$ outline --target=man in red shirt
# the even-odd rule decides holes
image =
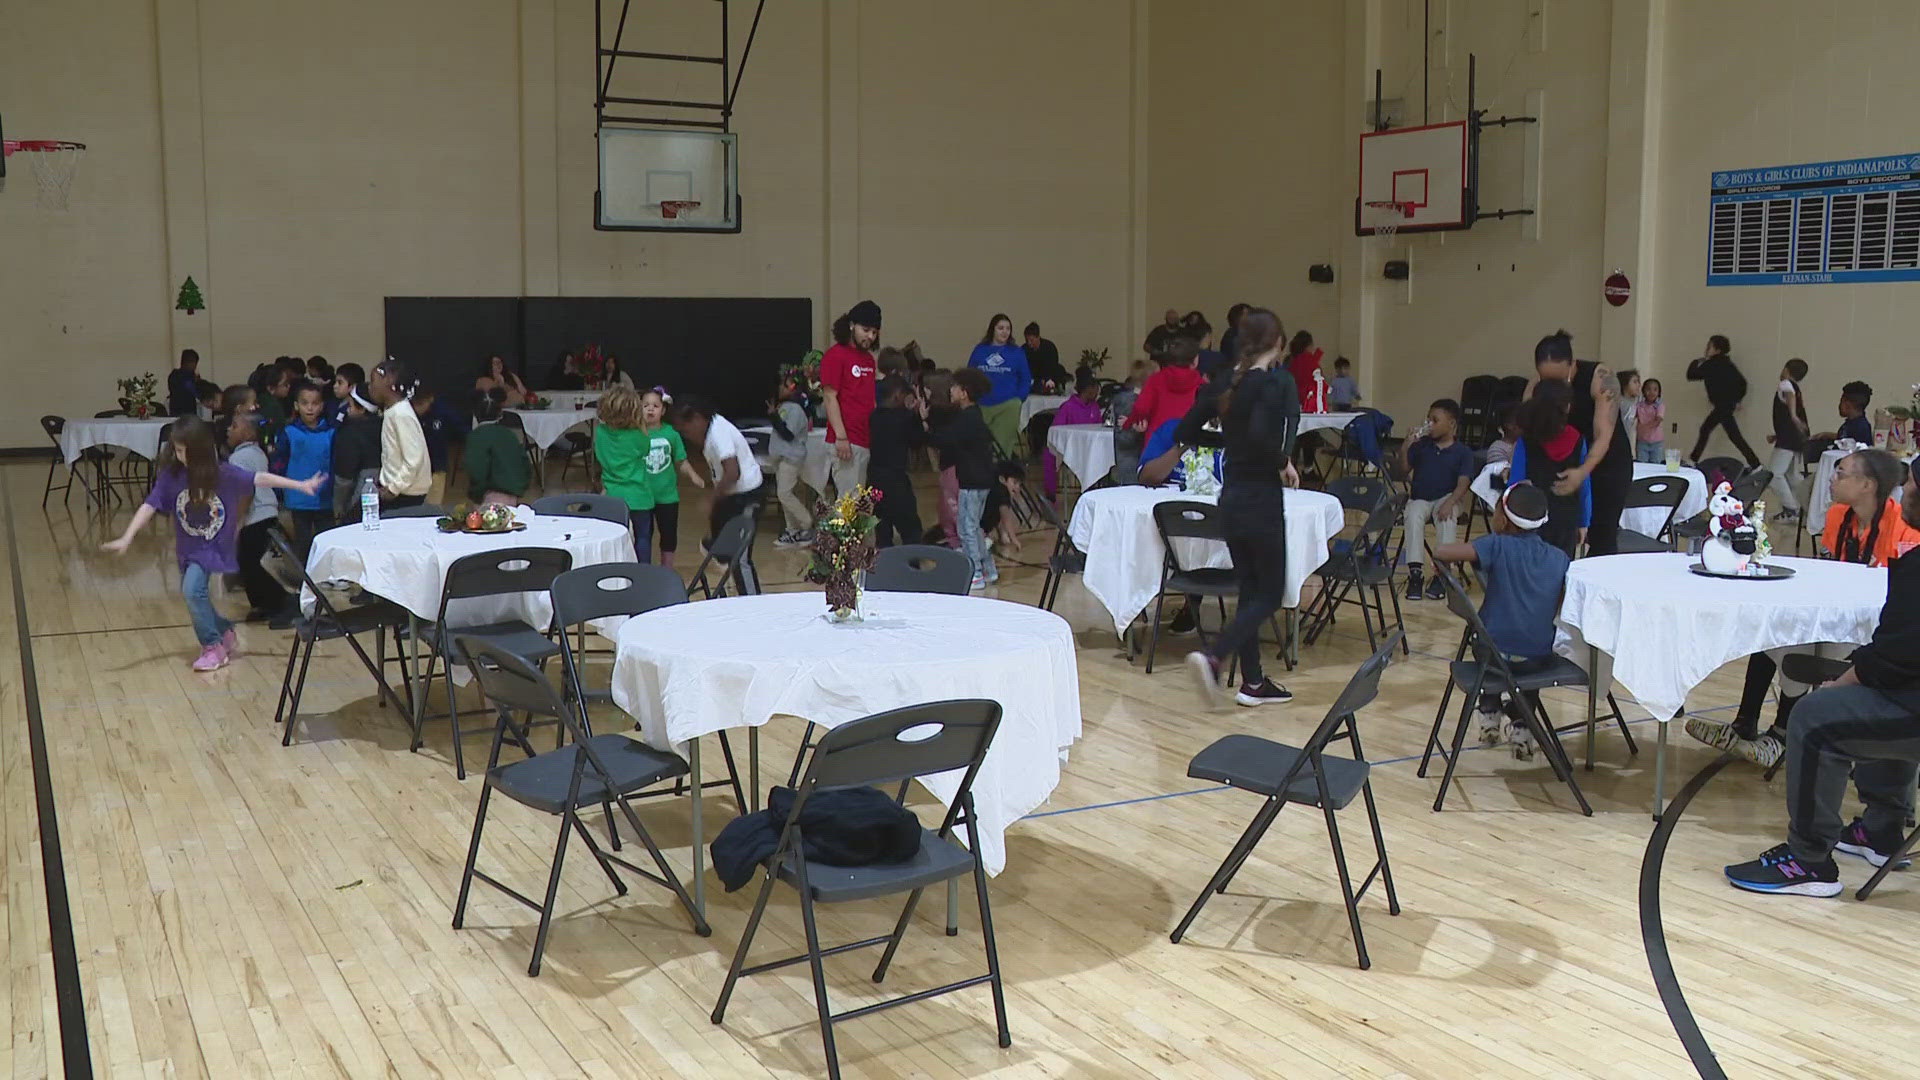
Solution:
[[[873,301],[862,300],[833,324],[834,345],[822,356],[820,374],[828,422],[826,438],[836,457],[832,468],[833,484],[839,493],[849,492],[864,482],[870,457],[869,424],[874,407],[877,365],[872,351],[877,345],[881,323],[881,310]]]

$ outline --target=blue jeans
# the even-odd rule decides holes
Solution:
[[[956,523],[963,549],[972,563],[974,574],[989,582],[997,580],[999,575],[981,523],[989,493],[988,489],[975,489],[961,488],[958,493],[958,519]]]
[[[202,647],[217,644],[225,633],[232,629],[233,624],[218,613],[210,597],[208,588],[211,574],[199,564],[189,563],[182,573],[181,589],[197,639]]]
[[[1644,463],[1665,464],[1664,449],[1664,441],[1648,442],[1643,441],[1637,444],[1636,461]]]

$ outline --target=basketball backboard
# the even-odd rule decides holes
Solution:
[[[1466,120],[1446,123],[1363,133],[1360,137],[1359,187],[1355,207],[1355,235],[1370,236],[1377,232],[1365,209],[1368,204],[1396,203],[1409,210],[1396,231],[1403,233],[1471,228],[1467,187],[1468,127]]]
[[[740,224],[737,184],[737,134],[720,132],[605,126],[598,130],[599,186],[596,196],[596,228],[604,230],[714,232],[739,232]]]

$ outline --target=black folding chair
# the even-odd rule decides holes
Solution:
[[[968,595],[972,572],[970,561],[963,553],[942,546],[911,544],[885,548],[877,551],[874,568],[866,573],[866,588],[875,591]]]
[[[684,583],[671,568],[655,564],[607,563],[572,569],[555,577],[550,590],[561,649],[566,701],[576,706],[581,727],[591,733],[590,707],[613,704],[611,689],[588,685],[585,676],[587,622],[619,616],[630,617],[689,602]],[[749,812],[727,734],[717,733],[727,769],[726,778],[703,782],[701,788],[730,787],[741,813]],[[620,841],[609,816],[609,828],[617,851]],[[671,793],[676,795],[684,788],[678,782]],[[577,641],[567,635],[570,629],[576,631]]]
[[[67,482],[57,488],[63,493],[63,503],[69,497],[71,488],[77,479],[90,504],[100,500],[95,486],[101,483],[109,456],[97,448],[89,448],[82,451],[75,464],[91,465],[97,478],[92,484],[80,477],[74,465],[67,465]],[[53,482],[55,471],[64,463],[64,451],[59,442],[67,421],[63,417],[48,415],[40,417],[41,426],[55,447],[55,456],[50,460],[42,502],[43,510],[52,491],[57,490]]]
[[[1153,505],[1153,518],[1163,546],[1162,574],[1149,629],[1146,672],[1151,675],[1163,618],[1164,602],[1169,593],[1188,598],[1215,597],[1223,626],[1227,618],[1226,597],[1238,596],[1239,588],[1233,569],[1198,567],[1190,569],[1182,565],[1174,541],[1180,539],[1193,539],[1225,543],[1219,508],[1213,503],[1184,500],[1171,500]],[[1204,649],[1207,637],[1201,616],[1202,604],[1194,603],[1195,627]]]
[[[1385,886],[1390,914],[1400,914],[1377,808],[1370,784],[1370,769],[1357,734],[1357,712],[1375,700],[1381,675],[1403,633],[1396,630],[1357,670],[1304,746],[1296,747],[1249,735],[1230,735],[1217,740],[1192,759],[1187,776],[1218,782],[1267,797],[1264,803],[1169,938],[1178,944],[1208,899],[1226,889],[1286,804],[1294,803],[1322,809],[1361,970],[1371,967],[1359,918],[1358,903],[1377,876]],[[1337,826],[1336,812],[1345,809],[1358,795],[1364,802],[1378,860],[1355,890]],[[1349,741],[1351,758],[1326,754],[1328,743],[1343,736]]]
[[[827,733],[814,751],[773,854],[766,861],[763,883],[710,1019],[719,1025],[738,979],[806,961],[811,967],[818,1017],[830,1078],[841,1076],[832,1025],[856,1017],[986,983],[991,987],[1000,1047],[1011,1045],[972,787],[1002,717],[1001,705],[988,700],[957,700],[911,706],[852,721]],[[825,956],[886,943],[871,979],[878,984],[884,978],[925,888],[970,873],[974,878],[987,964],[987,973],[838,1013],[830,1010],[822,962]],[[910,779],[965,770],[938,830],[922,829],[920,851],[907,862],[850,867],[830,865],[809,859],[800,820],[806,803],[821,788],[900,785],[900,799]],[[821,949],[814,905],[899,894],[910,893],[893,931],[887,935]],[[788,883],[799,892],[807,952],[747,968],[744,963],[777,879]],[[964,848],[953,837],[955,826],[964,823],[968,834]]]
[[[1371,649],[1379,646],[1373,620],[1377,616],[1381,634],[1387,630],[1386,605],[1392,603],[1394,629],[1405,631],[1398,594],[1393,585],[1396,560],[1388,550],[1391,533],[1404,505],[1404,497],[1395,494],[1372,509],[1358,534],[1342,548],[1338,543],[1328,561],[1316,571],[1322,587],[1304,618],[1304,640],[1310,645],[1333,624],[1338,608],[1344,604],[1359,607]],[[1403,654],[1410,654],[1403,632],[1400,639]]]
[[[1622,553],[1670,551],[1673,541],[1674,516],[1690,485],[1684,477],[1669,474],[1643,477],[1634,480],[1625,505],[1626,509],[1664,508],[1667,512],[1660,527],[1650,535],[1627,529],[1620,530]]]
[[[1559,733],[1609,719],[1616,721],[1632,753],[1637,754],[1637,746],[1610,691],[1607,696],[1611,714],[1556,728],[1540,700],[1539,691],[1555,687],[1585,687],[1589,681],[1588,673],[1572,660],[1557,656],[1542,670],[1517,675],[1494,644],[1473,604],[1456,579],[1443,568],[1435,566],[1435,572],[1445,584],[1449,609],[1466,624],[1455,658],[1449,665],[1449,678],[1416,775],[1424,777],[1435,753],[1447,763],[1432,809],[1441,811],[1461,754],[1467,727],[1483,692],[1498,694],[1504,711],[1511,702],[1510,716],[1521,720],[1531,732],[1558,779],[1565,782],[1586,817],[1593,812],[1578,785]],[[1465,690],[1450,750],[1440,745],[1440,732],[1451,695],[1457,687]],[[1590,731],[1588,769],[1592,767]]]
[[[274,719],[275,724],[284,723],[282,745],[290,745],[298,722],[298,710],[314,649],[318,642],[344,639],[374,680],[381,699],[392,704],[403,716],[410,714],[409,704],[396,694],[384,678],[386,631],[406,625],[409,617],[405,609],[378,597],[367,603],[336,607],[328,596],[308,574],[301,559],[295,555],[287,538],[277,525],[267,531],[270,543],[287,564],[298,569],[304,589],[314,597],[314,613],[296,617]],[[355,635],[373,631],[377,636],[375,657],[370,657]],[[299,660],[297,676],[295,672],[296,656]]]
[[[757,573],[752,563],[752,549],[756,534],[759,509],[757,504],[745,509],[721,527],[696,570],[688,590],[690,596],[696,589],[704,600],[728,596],[728,582],[733,582],[740,595],[760,595]],[[718,579],[710,583],[708,577],[711,569]]]
[[[1071,540],[1067,527],[1056,508],[1045,500],[1039,500],[1038,510],[1044,523],[1056,531],[1056,542],[1047,562],[1046,573],[1038,606],[1050,612],[1057,601],[1060,588],[1066,575],[1084,573],[1087,558]]]
[[[423,699],[432,685],[436,663],[444,658],[449,721],[457,778],[465,780],[462,737],[476,732],[461,730],[451,671],[452,665],[467,663],[459,642],[480,640],[538,666],[562,651],[546,632],[518,619],[455,627],[447,625],[449,603],[457,600],[531,592],[548,593],[555,578],[571,568],[572,554],[564,549],[537,547],[511,547],[464,556],[449,566],[436,617],[427,632],[432,648],[426,672],[421,676],[418,689]],[[424,707],[417,714],[410,750],[417,752],[424,742]]]
[[[593,493],[563,493],[544,496],[532,501],[530,505],[536,514],[592,518],[623,526],[630,525],[630,509],[623,499],[609,495]]]
[[[528,973],[539,975],[570,832],[578,833],[620,896],[628,890],[613,866],[617,865],[672,891],[689,914],[696,934],[709,937],[711,930],[629,802],[629,795],[654,784],[686,775],[689,766],[679,755],[653,749],[622,734],[591,735],[571,716],[542,670],[484,639],[456,637],[457,650],[467,661],[484,697],[496,707],[494,737],[452,921],[453,928],[462,929],[472,881],[478,879],[541,913]],[[496,791],[524,806],[560,817],[560,828],[543,902],[538,902],[475,867],[491,795]],[[652,857],[657,873],[602,851],[579,816],[580,809],[616,801],[631,828]],[[544,754],[532,754],[526,730],[534,717],[547,717],[571,732],[573,743]],[[524,760],[500,765],[502,745],[510,739],[530,755]],[[529,724],[517,724],[511,716],[515,710],[527,713]]]

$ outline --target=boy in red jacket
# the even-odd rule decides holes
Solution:
[[[1170,336],[1161,351],[1152,357],[1160,368],[1147,380],[1124,424],[1141,433],[1156,430],[1164,421],[1181,419],[1192,407],[1203,378],[1197,368],[1199,345],[1194,338],[1183,334]]]

